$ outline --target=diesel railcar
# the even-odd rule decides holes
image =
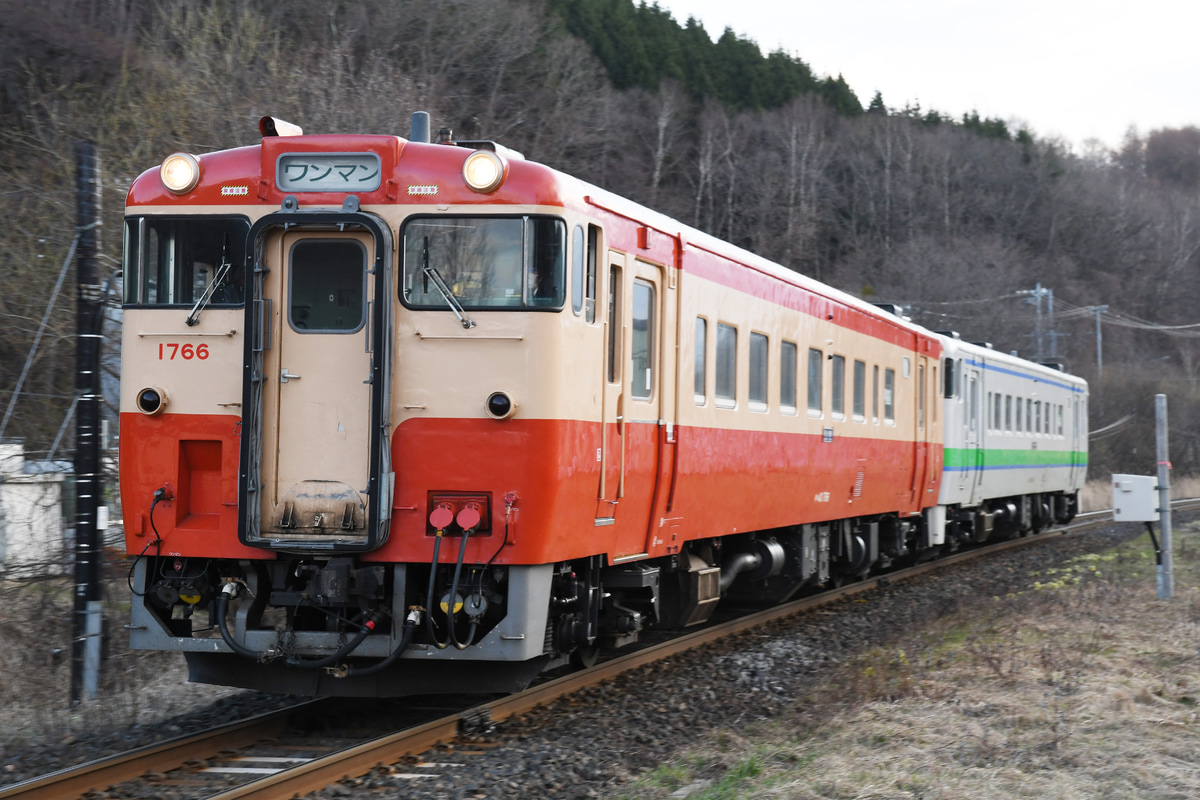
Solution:
[[[384,696],[431,692],[490,692],[519,688],[552,664],[590,664],[599,648],[630,644],[648,627],[686,627],[706,621],[722,598],[764,604],[990,535],[1015,535],[1072,509],[1077,471],[1048,463],[1041,483],[1022,473],[987,498],[994,435],[981,421],[967,428],[972,369],[1044,374],[1038,366],[993,357],[490,142],[431,138],[417,116],[412,136],[313,135],[264,117],[260,144],[197,156],[178,152],[134,181],[126,203],[120,481],[133,596],[132,646],[183,652],[193,680],[299,694]],[[1086,388],[1061,376],[1056,383],[1078,388],[1069,401],[1038,396],[1047,431],[1013,430],[1032,449],[1061,427],[1059,413],[1085,414]],[[985,453],[980,470],[964,470],[973,443]]]

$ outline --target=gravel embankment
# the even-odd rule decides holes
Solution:
[[[1048,533],[1038,545],[954,568],[941,575],[884,587],[828,606],[761,631],[744,634],[729,644],[712,646],[639,670],[503,724],[452,752],[426,753],[426,760],[456,764],[419,779],[404,776],[413,770],[403,767],[377,769],[365,777],[324,789],[314,797],[377,796],[423,798],[536,797],[581,798],[608,796],[636,774],[660,764],[677,750],[714,730],[736,731],[751,722],[783,713],[801,703],[845,660],[919,631],[928,622],[1031,586],[1031,573],[1085,552],[1103,550],[1142,533],[1136,526],[1127,525],[1066,537]],[[0,785],[276,707],[285,699],[254,693],[202,688],[192,692],[196,708],[156,723],[80,736],[63,742],[31,744],[0,750]],[[156,681],[156,691],[170,692],[170,681]]]

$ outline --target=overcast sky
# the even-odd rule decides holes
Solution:
[[[1079,150],[1089,138],[1116,147],[1132,124],[1143,135],[1156,128],[1200,125],[1200,3],[1195,0],[958,0],[658,0],[681,24],[694,15],[715,39],[728,27],[757,42],[764,53],[780,48],[804,61],[820,76],[842,74],[865,107],[878,89],[889,108],[902,108],[909,100],[958,118],[969,110],[1025,125],[1040,137],[1060,137]]]

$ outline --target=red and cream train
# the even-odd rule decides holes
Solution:
[[[413,136],[292,135],[293,127],[266,117],[261,144],[198,156],[175,154],[134,181],[126,205],[120,479],[128,552],[134,556],[133,646],[184,652],[193,680],[318,696],[512,690],[564,658],[588,664],[598,647],[628,644],[645,628],[698,625],[723,598],[766,603],[1001,531],[1009,536],[1070,518],[1081,474],[1048,465],[1030,493],[939,504],[949,434],[985,422],[966,395],[948,338],[489,142],[431,142],[417,119]],[[1087,386],[1063,375],[1077,395]]]

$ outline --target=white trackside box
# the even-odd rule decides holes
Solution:
[[[1160,518],[1159,505],[1158,480],[1153,476],[1146,476],[1113,474],[1112,478],[1113,496],[1112,502],[1114,521],[1154,521]]]

